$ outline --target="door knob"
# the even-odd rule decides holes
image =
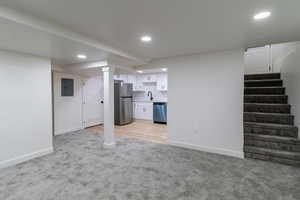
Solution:
[[[101,100],[102,101],[100,101],[102,105],[103,103],[105,102]]]

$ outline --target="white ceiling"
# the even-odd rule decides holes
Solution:
[[[231,49],[258,46],[266,44],[300,40],[300,10],[300,0],[2,0],[0,4],[55,23],[81,34],[114,47],[144,58],[159,58]],[[265,9],[270,10],[272,14],[271,18],[256,23],[251,17],[256,13]],[[141,44],[138,37],[146,33],[152,35],[154,41],[150,44]]]
[[[26,53],[43,57],[48,57],[52,58],[52,62],[57,65],[64,65],[72,63],[84,62],[76,57],[78,53],[83,53],[89,55],[87,61],[93,61],[97,60],[106,59],[110,54],[106,52],[101,50],[72,40],[34,29],[30,27],[16,23],[0,18],[0,25],[1,29],[0,36],[0,49],[2,49]]]

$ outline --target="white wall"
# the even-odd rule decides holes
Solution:
[[[78,130],[83,129],[83,124],[82,119],[83,115],[82,104],[83,99],[82,92],[82,79],[80,76],[67,73],[53,72],[53,82],[54,104],[54,131],[55,135],[58,135]],[[61,97],[61,78],[67,78],[74,79],[74,97]]]
[[[269,44],[268,46],[253,48],[248,49],[245,53],[244,59],[245,65],[245,74],[265,73],[271,72],[270,71],[270,65],[271,67],[270,60],[271,56],[270,58],[271,52]]]
[[[284,82],[284,87],[286,87],[286,94],[288,95],[289,101],[292,107],[291,110],[292,113],[295,117],[295,125],[299,127],[300,127],[300,88],[299,90],[300,82],[300,45],[292,51],[282,60],[281,64],[281,68],[282,78]],[[298,134],[299,138],[300,140],[300,134]]]
[[[53,151],[52,140],[51,85],[51,67],[50,60],[27,55],[4,51],[0,51],[0,89],[1,93],[0,104],[0,119],[1,123],[0,130],[0,167],[5,167],[11,165],[39,156],[47,154]]]
[[[241,49],[236,51],[223,52],[212,54],[182,57],[161,61],[160,64],[168,68],[169,85],[168,98],[168,125],[169,143],[175,145],[211,152],[223,154],[238,157],[243,157],[243,97],[244,53]]]
[[[269,46],[248,49],[248,50],[245,54],[245,74],[266,73],[270,72],[269,70],[269,66],[273,67],[271,72],[275,72],[276,73],[281,72],[281,68],[286,57],[297,48],[300,44],[300,42],[290,42],[288,43],[284,43],[268,45]]]
[[[94,125],[103,123],[103,106],[100,102],[103,98],[103,79],[101,74],[102,73],[99,69],[99,74],[89,77],[85,76],[81,76],[67,72],[63,72],[53,71],[53,83],[54,105],[54,134],[58,135],[75,131],[83,129],[86,126]],[[61,78],[67,78],[74,79],[74,97],[65,97],[61,96]],[[83,82],[87,85],[88,83],[88,87],[84,87]],[[83,105],[83,101],[85,101],[85,105]],[[85,120],[87,124],[84,124]]]
[[[292,53],[300,44],[299,42],[292,42],[288,43],[276,44],[271,45],[272,49],[272,59],[273,71],[276,72],[281,72],[282,65],[284,64],[286,57],[288,57],[290,53]]]

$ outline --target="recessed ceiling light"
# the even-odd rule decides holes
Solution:
[[[139,73],[143,73],[144,72],[140,70],[136,71]]]
[[[162,71],[166,72],[168,69],[166,68],[162,68]]]
[[[252,17],[256,20],[259,20],[267,18],[271,16],[271,12],[267,11],[263,11],[265,12],[261,12],[253,16],[255,17]]]
[[[146,42],[147,43],[152,41],[152,37],[148,35],[144,35],[146,36],[142,36],[141,39],[142,42]]]
[[[83,54],[79,54],[78,53],[77,58],[82,59],[86,59],[87,57],[87,56]]]

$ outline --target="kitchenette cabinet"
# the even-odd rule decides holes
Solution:
[[[134,76],[136,77],[135,80],[135,84],[133,84],[133,90],[136,91],[144,91],[145,90],[143,82],[143,77],[141,76]]]
[[[131,84],[135,85],[136,81],[136,75],[127,75],[127,83],[131,83]]]
[[[131,83],[133,86],[134,95],[133,96],[133,117],[136,119],[149,120],[153,121],[153,102],[150,101],[148,94],[150,91],[155,99],[153,101],[163,102],[167,102],[168,81],[167,73],[153,73],[151,74],[138,74],[116,75],[115,74],[114,79],[123,81],[126,83]]]
[[[151,102],[134,102],[134,118],[137,119],[149,120],[153,120],[153,103]]]
[[[116,80],[120,80],[125,82],[126,83],[132,83],[133,85],[133,91],[138,92],[144,92],[145,90],[145,85],[148,83],[152,83],[156,84],[156,89],[161,92],[168,91],[168,80],[167,73],[158,73],[154,74],[146,74],[134,75],[136,74],[128,75],[115,75],[114,78]]]
[[[167,91],[168,89],[168,87],[167,74],[163,73],[161,74],[157,74],[157,90],[162,91]]]
[[[144,74],[146,75],[142,75],[143,79],[143,82],[146,83],[153,83],[157,81],[157,79],[156,74]]]
[[[119,75],[114,75],[114,80],[118,80],[123,81],[126,83],[128,82],[128,75],[121,75],[117,74]]]

